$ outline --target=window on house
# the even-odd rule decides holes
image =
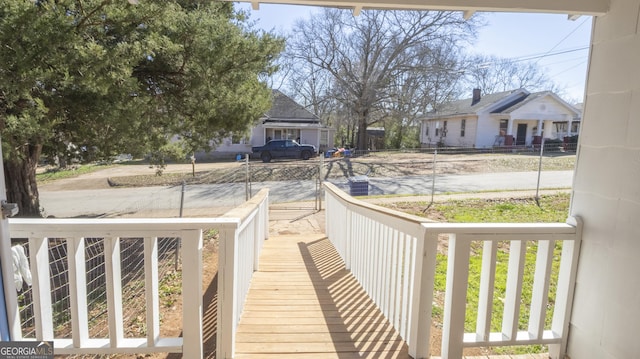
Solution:
[[[466,119],[462,119],[461,121],[460,136],[461,137],[465,137],[466,125]]]
[[[571,132],[573,133],[577,133],[579,132],[579,128],[580,122],[573,122],[571,126]]]
[[[555,128],[557,133],[563,133],[567,131],[568,123],[566,122],[554,122]]]
[[[425,136],[429,136],[429,129],[430,125],[431,124],[427,123],[426,124]]]
[[[443,121],[443,125],[441,129],[440,127],[440,123],[438,122],[436,122],[436,126],[435,135],[436,137],[440,136],[441,137],[446,137],[447,131],[447,121]]]
[[[503,136],[507,134],[508,126],[508,120],[506,119],[502,119],[504,120],[500,120],[499,129],[499,135]]]

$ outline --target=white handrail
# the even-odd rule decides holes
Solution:
[[[330,183],[325,183],[326,203],[326,233],[352,273],[379,308],[409,346],[409,354],[414,357],[424,357],[419,354],[429,352],[429,341],[422,338],[430,338],[430,317],[431,317],[437,241],[425,240],[426,230],[422,225],[424,218],[410,215],[369,204],[352,198]]]
[[[264,242],[268,237],[268,189],[263,189],[249,201],[229,212],[223,217],[240,218],[236,227],[227,229],[221,233],[220,237],[218,263],[218,307],[217,330],[217,358],[232,358],[235,353],[235,343],[236,329],[241,316],[253,273],[258,269],[258,259]]]
[[[257,260],[263,241],[268,237],[268,190],[265,189],[249,201],[220,218],[104,219],[9,219],[10,238],[27,238],[29,243],[30,265],[33,276],[33,308],[36,340],[52,340],[56,354],[96,354],[178,352],[187,358],[203,358],[202,289],[202,261],[203,229],[217,229],[220,234],[221,261],[219,287],[219,320],[225,321],[224,309],[232,297],[235,318],[239,317],[253,269],[257,266]],[[183,313],[182,337],[160,337],[160,323],[158,271],[158,238],[181,238]],[[124,336],[122,285],[122,273],[120,253],[120,243],[123,238],[141,239],[144,257],[146,317],[146,336],[142,338],[132,338]],[[106,338],[95,338],[90,335],[88,321],[85,245],[86,238],[98,238],[104,242],[104,261],[108,332]],[[59,338],[54,336],[54,323],[51,299],[49,248],[49,242],[53,239],[66,241],[68,268],[72,333],[70,338]],[[227,269],[223,254],[228,248],[231,241],[240,250],[233,252],[231,263],[236,263],[235,268]],[[23,337],[19,322],[12,327],[12,340],[31,340]],[[218,326],[219,343],[233,337],[225,326]],[[230,274],[232,286],[241,289],[231,292],[225,290],[228,283],[225,279]]]
[[[510,223],[472,224],[423,224],[429,234],[435,237],[446,234],[449,238],[447,277],[443,331],[442,358],[456,358],[462,356],[462,347],[499,346],[540,344],[550,345],[550,357],[561,358],[565,350],[573,286],[580,243],[581,223],[579,219],[570,218],[568,223]],[[469,260],[473,242],[482,243],[482,266],[480,276],[480,291],[475,333],[465,333],[464,329],[469,275]],[[508,242],[509,254],[506,289],[500,332],[491,332],[492,307],[495,283],[496,257],[499,242]],[[523,279],[527,243],[536,243],[537,248],[530,307],[526,330],[519,330],[520,309],[524,284]],[[545,324],[555,244],[562,241],[562,251],[559,263],[558,282],[556,286],[556,302],[551,327],[545,331]]]
[[[581,235],[581,221],[570,218],[569,223],[475,223],[457,224],[429,222],[423,218],[409,215],[355,200],[330,183],[325,183],[327,210],[326,233],[353,274],[379,308],[408,344],[410,356],[421,358],[430,356],[430,332],[438,240],[443,234],[449,237],[442,347],[442,358],[460,358],[463,347],[538,344],[549,344],[551,357],[559,358],[565,351],[571,302]],[[479,305],[475,333],[464,333],[471,242],[483,242],[483,258],[480,282]],[[508,242],[509,250],[508,278],[501,333],[490,333],[498,242]],[[518,323],[526,245],[530,241],[538,244],[529,318],[527,331],[519,331]],[[544,328],[553,257],[554,244],[557,240],[563,242],[556,292],[556,305],[550,330]]]

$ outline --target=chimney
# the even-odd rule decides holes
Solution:
[[[474,88],[473,91],[472,102],[472,106],[476,104],[480,101],[481,97],[481,89],[477,88]]]

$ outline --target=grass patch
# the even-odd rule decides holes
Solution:
[[[87,164],[88,165],[73,166],[68,168],[62,169],[54,168],[56,169],[49,169],[42,173],[36,174],[36,179],[37,183],[45,183],[57,180],[77,177],[81,175],[93,172],[111,167],[111,165],[107,165]]]
[[[425,216],[442,222],[473,223],[504,223],[527,222],[563,223],[567,219],[570,194],[558,194],[541,197],[539,208],[533,198],[492,199],[488,200],[474,199],[433,204],[425,214],[422,210],[429,204],[425,202],[414,203],[408,202],[393,203],[393,208],[417,215]],[[473,242],[469,265],[469,281],[465,321],[465,332],[475,332],[482,258],[482,242]],[[496,263],[496,273],[491,331],[500,333],[506,290],[507,272],[510,248],[509,242],[499,242]],[[535,269],[537,242],[527,242],[522,297],[519,318],[519,330],[527,330]],[[444,250],[437,253],[437,264],[435,282],[436,299],[433,320],[442,322],[442,305],[446,284],[447,256]],[[562,249],[562,242],[556,242],[554,250],[554,257],[546,317],[545,328],[550,328],[555,302],[555,288],[557,281],[560,254]],[[529,346],[505,347],[494,348],[493,352],[499,354],[520,354],[546,352],[546,347],[539,345]]]
[[[539,208],[533,198],[520,198],[477,200],[457,201],[435,205],[433,211],[440,213],[447,222],[460,223],[515,223],[519,222],[526,223],[530,222],[537,223],[564,223],[568,215],[569,193],[549,196],[544,196],[540,198],[540,206]]]

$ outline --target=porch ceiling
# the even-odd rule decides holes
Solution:
[[[535,1],[527,0],[401,0],[397,1],[389,0],[271,0],[251,1],[243,1],[252,3],[253,9],[258,11],[260,3],[285,4],[315,6],[326,6],[352,9],[356,15],[363,9],[406,9],[429,10],[450,10],[463,11],[468,18],[476,11],[506,12],[535,12],[568,14],[573,16],[578,15],[602,15],[609,11],[609,0],[539,0]]]

